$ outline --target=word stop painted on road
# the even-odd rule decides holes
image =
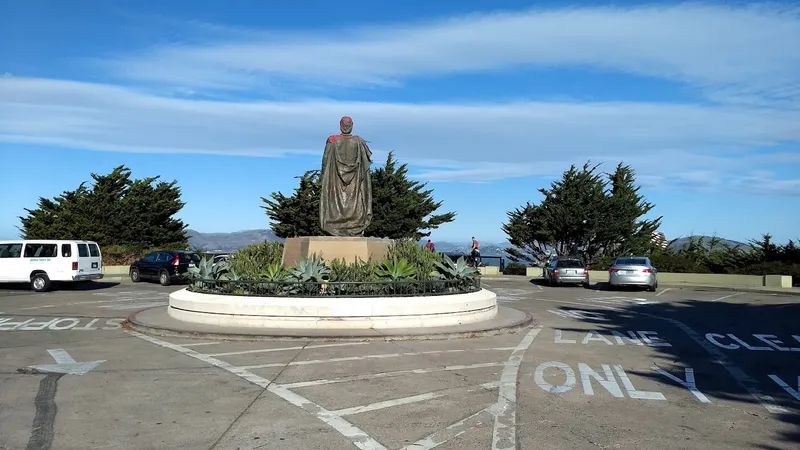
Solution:
[[[646,400],[667,400],[663,393],[655,391],[645,391],[637,389],[621,365],[601,364],[601,370],[597,371],[585,363],[578,363],[577,376],[575,370],[567,364],[557,361],[548,361],[538,365],[533,373],[534,381],[543,391],[555,394],[561,394],[571,391],[580,379],[582,391],[586,395],[595,395],[594,383],[616,398],[627,398]],[[654,367],[655,371],[685,388],[699,401],[703,403],[710,403],[707,397],[698,390],[695,381],[693,368],[685,368],[684,380],[661,369]],[[550,368],[551,375],[547,378],[545,371]],[[555,379],[559,380],[560,384],[555,384]]]
[[[107,331],[121,329],[125,319],[81,318],[58,317],[54,318],[32,318],[25,320],[13,317],[0,317],[0,331],[86,331],[105,330]]]

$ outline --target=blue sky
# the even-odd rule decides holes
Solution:
[[[380,160],[392,149],[414,177],[428,182],[446,209],[458,212],[457,220],[434,232],[433,239],[468,242],[472,234],[487,242],[505,238],[500,228],[508,210],[539,197],[535,190],[548,184],[572,163],[603,162],[609,170],[620,160],[634,167],[668,238],[691,234],[713,234],[742,241],[768,231],[781,241],[800,238],[800,56],[800,2],[736,3],[503,1],[371,2],[149,1],[128,2],[8,0],[0,21],[0,148],[2,207],[0,238],[17,237],[18,217],[41,196],[52,197],[118,165],[129,165],[137,178],[155,175],[180,181],[187,206],[180,215],[195,230],[210,232],[269,227],[259,198],[277,190],[287,193],[297,184],[293,176],[319,167],[325,137],[336,132],[341,115],[353,116],[356,133],[367,139]]]

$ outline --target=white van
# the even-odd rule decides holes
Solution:
[[[70,282],[102,279],[102,256],[98,243],[91,241],[52,240],[18,240],[16,241],[0,241],[0,283],[30,283],[32,290],[39,292],[47,291],[50,287],[52,282]]]

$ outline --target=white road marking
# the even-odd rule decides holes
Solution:
[[[410,374],[424,374],[436,372],[462,370],[478,368],[498,367],[506,365],[501,362],[491,362],[489,363],[480,363],[469,365],[457,365],[433,368],[412,369],[353,376],[331,379],[324,379],[283,384],[281,385],[290,389],[356,381],[369,380],[380,378],[393,377]]]
[[[241,368],[246,370],[275,367],[311,365],[335,362],[358,361],[372,359],[384,359],[409,356],[418,356],[430,354],[457,353],[462,353],[469,350],[463,349],[452,349],[450,350],[442,350],[418,352],[393,353],[387,354],[378,354],[335,358],[315,360],[296,361],[292,361],[288,363],[270,363],[247,366],[241,366]],[[484,349],[474,349],[480,351],[501,351],[513,349],[514,348],[488,348]]]
[[[517,449],[516,434],[516,409],[518,372],[523,356],[541,330],[543,328],[534,328],[526,335],[514,350],[508,360],[501,374],[500,381],[498,400],[493,409],[495,417],[493,432],[492,450]]]
[[[671,323],[679,328],[697,343],[712,356],[715,363],[722,365],[725,369],[737,382],[742,387],[752,396],[770,413],[789,413],[789,410],[776,404],[774,398],[763,393],[759,387],[757,382],[740,368],[727,358],[723,353],[692,329],[680,321],[651,314],[604,306],[599,306],[606,309],[633,314],[637,314],[666,321]],[[555,300],[543,300],[557,303],[580,304],[576,302],[561,301]],[[585,306],[591,306],[587,304],[582,304]]]
[[[28,367],[44,372],[51,373],[59,373],[73,375],[82,375],[90,371],[107,360],[87,361],[78,363],[63,349],[48,349],[47,351],[56,362],[56,364],[34,365]]]
[[[180,344],[184,347],[207,346],[205,345],[216,345],[221,343],[219,342],[199,342],[201,343],[196,343]]]
[[[354,342],[350,343],[346,343],[328,344],[318,345],[298,346],[277,348],[261,349],[243,351],[231,352],[208,354],[208,356],[218,357],[219,356],[224,356],[248,354],[261,353],[308,349],[346,346],[370,344],[368,342]]]
[[[222,361],[176,344],[171,343],[132,331],[127,331],[128,333],[159,346],[170,349],[204,362],[234,374],[277,395],[293,405],[297,406],[314,415],[320,420],[333,428],[341,434],[351,440],[355,446],[363,450],[388,450],[384,446],[372,438],[362,430],[336,414],[314,403],[302,396],[290,391],[284,387],[272,383],[268,380],[245,370]]]
[[[746,293],[742,292],[738,292],[740,293],[735,293],[724,296],[711,300],[711,302],[715,302],[727,299],[732,297],[742,295]]]
[[[466,389],[462,388],[457,388],[440,390],[417,395],[410,396],[358,406],[337,410],[333,412],[342,416],[356,414],[388,408],[403,405],[425,401],[450,395],[457,393],[462,394],[476,391],[478,388],[470,388]],[[499,382],[490,382],[479,385],[479,388],[487,390],[499,387]]]
[[[154,307],[162,306],[166,306],[169,302],[160,302],[138,303],[127,304],[123,304],[103,305],[98,307],[113,310],[123,310],[144,309]]]
[[[493,420],[494,416],[490,411],[491,407],[487,407],[478,412],[467,417],[455,423],[420,440],[403,448],[402,450],[430,450],[472,429],[485,423],[489,423]]]
[[[657,293],[655,296],[658,297],[667,292],[671,290],[671,288],[666,288]]]
[[[543,287],[541,285],[537,284],[534,285],[540,290],[543,290]]]

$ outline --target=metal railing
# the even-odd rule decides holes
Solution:
[[[340,282],[311,282],[248,280],[229,280],[223,279],[213,280],[197,279],[191,280],[189,289],[193,292],[209,294],[249,296],[310,297],[399,297],[448,295],[473,292],[481,290],[480,277],[467,277],[460,279],[408,280],[400,281]]]

